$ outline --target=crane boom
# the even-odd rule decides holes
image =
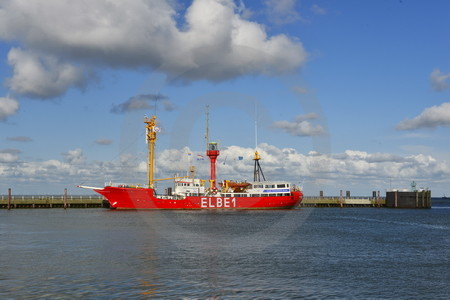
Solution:
[[[159,179],[153,179],[153,181],[161,181],[175,179],[186,178],[190,176],[180,176],[178,177],[165,178]]]

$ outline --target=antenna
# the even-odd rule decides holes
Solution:
[[[206,128],[205,137],[206,149],[208,149],[209,139],[209,105],[206,105]]]
[[[157,107],[157,102],[159,98],[159,93],[158,93],[155,98],[154,110],[154,114],[156,117]]]
[[[257,138],[258,138],[257,131],[257,117],[258,119],[257,104],[255,100],[255,151],[257,148],[258,143]]]

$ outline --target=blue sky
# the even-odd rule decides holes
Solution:
[[[207,162],[194,159],[204,152],[205,105],[210,105],[210,138],[220,141],[219,179],[252,179],[252,156],[255,146],[255,115],[258,123],[257,146],[262,155],[262,167],[268,179],[285,180],[302,185],[306,195],[317,195],[321,189],[328,195],[338,195],[340,190],[349,190],[355,195],[370,195],[373,190],[408,187],[414,179],[420,187],[430,188],[435,196],[450,195],[450,88],[450,3],[446,1],[293,1],[136,0],[117,3],[101,0],[84,3],[67,1],[10,1],[0,3],[0,165],[0,195],[10,187],[18,194],[44,194],[61,193],[66,186],[72,194],[82,193],[76,184],[101,185],[106,181],[145,182],[146,147],[142,122],[144,115],[157,114],[162,130],[158,140],[157,177],[168,177],[185,172],[188,164],[196,164],[198,176],[207,177]]]

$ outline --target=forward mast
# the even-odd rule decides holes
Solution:
[[[144,122],[146,125],[146,139],[148,146],[148,188],[154,188],[154,175],[155,157],[154,152],[155,154],[155,144],[157,137],[157,132],[159,132],[159,128],[156,125],[156,115],[151,118],[146,117],[144,118]]]

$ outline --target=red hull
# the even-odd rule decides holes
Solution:
[[[219,197],[197,196],[188,196],[183,199],[164,199],[163,196],[154,196],[154,190],[145,188],[106,187],[102,189],[96,189],[95,191],[103,196],[109,201],[111,208],[120,209],[212,209],[290,209],[295,207],[302,201],[303,195],[300,191],[292,191],[289,196],[242,197]]]

